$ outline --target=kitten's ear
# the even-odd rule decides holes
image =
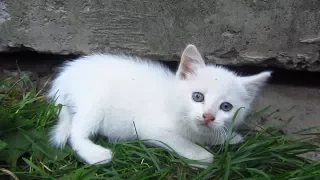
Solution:
[[[253,95],[257,93],[260,89],[261,88],[264,86],[267,81],[271,76],[272,72],[270,71],[266,71],[255,75],[244,77],[240,77],[240,79],[242,83],[249,93]]]
[[[183,52],[181,58],[181,59],[178,70],[177,69],[176,75],[180,80],[184,80],[187,79],[188,74],[190,74],[194,73],[195,70],[200,67],[205,67],[205,63],[201,55],[198,50],[194,45],[190,44],[189,44]]]

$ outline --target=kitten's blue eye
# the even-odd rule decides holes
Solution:
[[[193,100],[196,102],[203,102],[204,100],[204,95],[202,93],[198,92],[194,92],[192,95]]]
[[[220,106],[220,109],[226,112],[230,111],[233,107],[233,105],[227,102],[223,102]]]

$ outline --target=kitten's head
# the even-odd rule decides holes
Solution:
[[[187,101],[186,104],[189,110],[186,115],[187,116],[186,121],[192,128],[200,133],[210,132],[212,130],[220,130],[230,124],[236,112],[239,108],[243,108],[239,112],[235,121],[235,125],[239,125],[244,119],[252,102],[259,91],[271,75],[271,72],[263,72],[254,76],[241,77],[230,71],[224,68],[211,65],[205,65],[205,63],[197,49],[194,45],[188,45],[184,51],[181,60],[176,76],[179,80],[182,95],[186,97]]]

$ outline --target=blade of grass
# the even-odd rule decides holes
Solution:
[[[34,163],[23,157],[22,159],[32,168],[36,170],[38,172],[39,172],[40,175],[47,178],[51,179],[55,179],[53,178],[42,169],[36,165]]]

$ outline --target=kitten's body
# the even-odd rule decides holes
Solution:
[[[154,139],[151,144],[167,148],[160,141],[167,144],[181,155],[188,158],[208,162],[213,161],[213,155],[194,143],[196,142],[205,145],[211,145],[224,143],[226,127],[234,114],[219,111],[219,106],[222,102],[229,101],[235,103],[234,108],[244,107],[248,108],[255,95],[256,88],[266,80],[270,73],[262,74],[256,76],[260,82],[249,84],[255,86],[250,89],[246,89],[239,78],[227,70],[213,66],[205,66],[203,60],[194,46],[189,45],[184,52],[177,76],[161,65],[149,61],[131,58],[126,56],[106,55],[94,55],[81,58],[65,65],[62,71],[54,81],[49,94],[50,97],[58,96],[57,102],[65,105],[60,113],[58,123],[51,133],[52,142],[57,146],[63,147],[68,140],[75,151],[89,164],[110,162],[112,155],[111,151],[95,144],[88,139],[94,135],[102,135],[107,137],[111,140],[128,140],[137,138],[144,139]],[[207,100],[202,103],[192,101],[193,92],[202,92]],[[213,112],[215,120],[206,124],[201,114],[207,111]],[[241,122],[247,112],[241,112],[237,122]],[[248,91],[254,91],[249,96]],[[240,141],[239,137],[234,141]],[[233,108],[232,112],[238,110]]]

